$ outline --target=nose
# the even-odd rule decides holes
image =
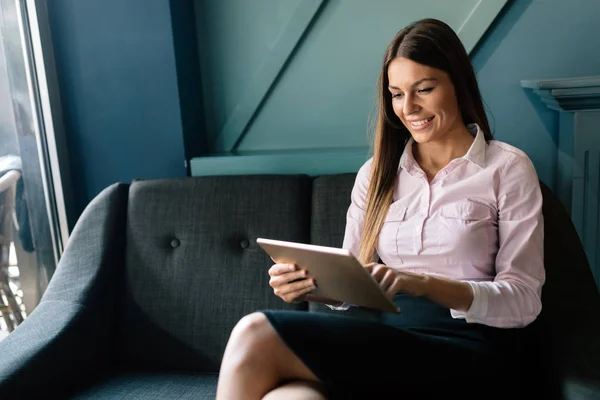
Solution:
[[[419,107],[417,103],[415,103],[414,98],[412,95],[406,95],[404,100],[403,109],[403,114],[406,116],[411,114],[419,110]]]

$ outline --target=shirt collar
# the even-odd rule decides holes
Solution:
[[[483,132],[477,124],[474,123],[467,125],[467,128],[471,134],[475,138],[472,144],[467,152],[463,158],[477,165],[481,168],[485,168],[485,157],[486,153],[487,145]]]
[[[483,132],[477,124],[473,123],[466,126],[470,134],[475,137],[475,138],[468,151],[462,158],[471,162],[477,165],[481,168],[485,168],[485,157],[487,145]],[[407,172],[412,173],[418,167],[412,151],[412,147],[414,140],[411,136],[406,145],[400,160],[399,167],[406,170]]]

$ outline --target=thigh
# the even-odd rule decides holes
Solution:
[[[263,311],[286,345],[331,389],[347,398],[381,395],[403,398],[435,396],[455,393],[465,397],[465,389],[470,387],[494,385],[503,364],[500,354],[495,353],[493,346],[489,346],[484,342],[469,342],[462,339],[426,335],[377,322],[356,318],[320,313],[273,311]]]

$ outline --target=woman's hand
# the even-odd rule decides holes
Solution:
[[[287,303],[293,303],[305,301],[305,296],[317,287],[314,279],[308,276],[308,271],[302,269],[298,269],[296,265],[292,264],[282,264],[276,263],[268,271],[270,278],[269,284],[274,290],[274,294],[281,298]]]
[[[365,266],[365,268],[371,275],[391,300],[398,293],[405,293],[412,296],[423,296],[426,292],[427,276],[398,271],[382,264],[373,263]]]
[[[308,271],[304,269],[299,269],[295,264],[282,264],[276,263],[269,270],[270,280],[269,285],[274,289],[274,293],[288,303],[296,303],[304,301],[308,301],[340,306],[342,302],[322,296],[318,296],[310,293],[316,288],[316,281],[310,276]]]
[[[391,299],[398,293],[404,293],[414,296],[425,297],[434,302],[448,308],[460,311],[467,312],[471,306],[474,298],[473,292],[469,283],[424,274],[422,275],[398,271],[381,264],[372,263],[365,266],[365,268],[371,275],[385,292],[387,296]]]

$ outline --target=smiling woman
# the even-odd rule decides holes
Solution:
[[[437,398],[459,396],[463,398],[521,398],[537,382],[537,362],[528,358],[525,351],[541,310],[541,289],[544,282],[542,196],[536,172],[527,154],[492,137],[473,69],[459,38],[449,26],[440,20],[426,19],[408,25],[397,34],[386,51],[379,79],[379,110],[373,157],[362,166],[356,177],[348,210],[343,247],[356,256],[386,294],[402,310],[400,314],[384,313],[378,322],[326,314],[266,310],[245,316],[233,330],[224,355],[217,392],[217,399],[289,398],[292,391],[307,398]],[[326,301],[311,295],[316,286],[310,274],[286,264],[275,264],[269,271],[274,292],[285,301]],[[330,308],[344,311],[353,305],[330,301]]]
[[[389,88],[393,99],[392,103],[394,112],[403,122],[413,135],[417,133],[429,132],[429,136],[424,137],[420,140],[414,139],[419,143],[429,142],[436,139],[442,139],[442,137],[431,137],[432,133],[440,133],[444,130],[445,136],[467,132],[458,114],[454,88],[448,75],[439,70],[419,64],[409,59],[401,57],[393,60],[388,69]],[[429,78],[421,78],[412,83],[403,83],[402,80],[412,80],[422,75],[433,76]]]
[[[434,177],[436,173],[452,160],[464,155],[473,142],[473,136],[468,132],[460,114],[458,108],[454,86],[448,74],[441,70],[423,65],[403,57],[397,57],[390,64],[388,70],[388,78],[394,112],[408,130],[416,143],[413,148],[413,155],[430,180]],[[424,159],[427,154],[436,156]]]

